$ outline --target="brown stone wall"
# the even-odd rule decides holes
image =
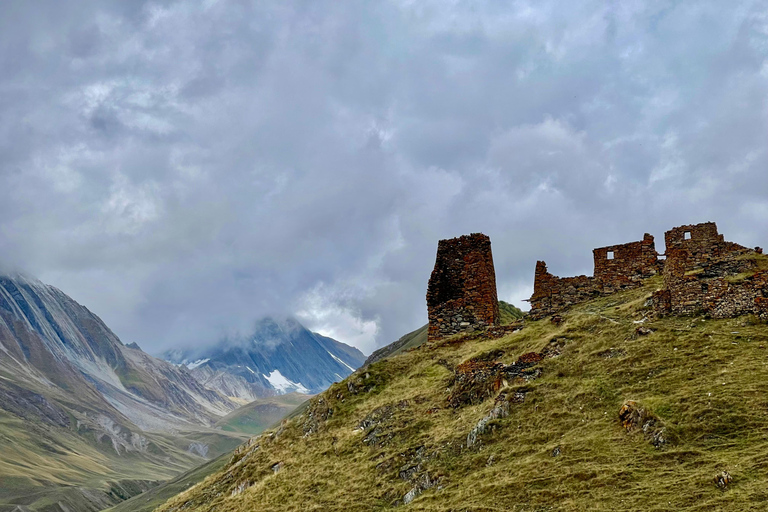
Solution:
[[[687,253],[689,264],[695,267],[699,267],[713,261],[719,260],[729,255],[753,252],[749,249],[734,243],[725,241],[723,235],[719,234],[717,226],[713,221],[699,224],[682,226],[671,229],[665,233],[666,252],[668,256],[675,251],[683,251]]]
[[[536,319],[552,315],[573,305],[600,295],[608,295],[622,289],[640,286],[645,278],[664,272],[664,288],[653,295],[651,303],[658,314],[692,315],[706,314],[716,318],[726,318],[753,313],[768,321],[768,271],[764,271],[765,263],[760,264],[762,248],[750,249],[724,239],[714,222],[674,227],[665,233],[666,251],[664,260],[660,260],[652,236],[646,233],[642,241],[594,249],[594,277],[583,276],[560,278],[549,273],[544,262],[537,262],[531,306],[530,317]]]
[[[499,313],[495,274],[489,237],[483,234],[476,233],[452,239],[439,241],[435,266],[430,278],[427,294],[427,301],[429,321],[428,340],[434,340],[460,332],[498,324]]]
[[[600,286],[593,277],[581,276],[562,278],[555,276],[548,272],[546,262],[538,261],[536,267],[534,282],[534,292],[530,299],[531,308],[529,316],[534,319],[539,319],[556,313],[570,306],[590,299],[600,294]]]
[[[544,262],[537,262],[534,280],[534,292],[529,300],[531,304],[530,318],[537,319],[554,314],[571,306],[591,299],[600,295],[608,295],[623,289],[641,286],[642,280],[661,272],[663,263],[659,259],[655,246],[654,238],[646,233],[642,241],[598,248],[593,250],[594,264],[594,276],[581,276],[562,278],[550,274]],[[612,258],[607,257],[611,252]]]
[[[768,273],[759,271],[758,259],[760,251],[752,250],[734,243],[725,241],[713,222],[703,224],[683,226],[668,231],[665,235],[667,243],[666,259],[664,267],[664,289],[654,295],[654,309],[661,314],[690,315],[706,314],[714,318],[728,318],[751,313],[762,314],[763,303],[762,298],[768,296]],[[691,234],[686,238],[685,233]]]
[[[626,288],[640,285],[642,280],[661,272],[663,263],[660,262],[655,246],[654,237],[646,233],[642,241],[593,249],[594,261],[594,276],[602,288],[601,293],[608,294]],[[613,256],[610,260],[609,253]]]

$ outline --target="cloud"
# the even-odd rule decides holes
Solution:
[[[172,346],[212,343],[223,336],[246,332],[264,314],[298,314],[310,327],[370,351],[426,323],[425,291],[438,239],[479,231],[491,235],[501,298],[519,304],[529,294],[535,259],[543,259],[561,276],[591,271],[591,247],[639,239],[646,230],[660,238],[665,229],[683,223],[716,220],[727,237],[748,245],[764,245],[768,229],[759,219],[768,206],[768,97],[768,21],[759,2],[613,2],[587,4],[555,2],[358,2],[147,1],[11,2],[0,6],[0,258],[4,266],[21,267],[67,292],[99,314],[124,339],[156,352]]]

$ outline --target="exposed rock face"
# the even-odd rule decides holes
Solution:
[[[655,248],[654,237],[646,233],[641,241],[593,249],[594,261],[594,276],[581,276],[562,278],[555,276],[548,272],[545,261],[537,261],[534,282],[534,293],[530,299],[531,305],[530,317],[537,319],[556,313],[574,304],[580,303],[600,295],[608,295],[624,289],[640,286],[643,279],[653,276],[660,272],[663,264]]]
[[[436,340],[463,331],[498,324],[499,310],[490,238],[484,234],[476,233],[439,242],[435,266],[430,278],[427,294],[429,325],[428,336],[429,340]]]

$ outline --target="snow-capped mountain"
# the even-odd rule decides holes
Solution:
[[[164,354],[165,359],[177,365],[185,366],[200,383],[207,388],[216,390],[226,396],[245,401],[251,401],[262,397],[290,392],[317,393],[327,388],[332,382],[341,380],[350,374],[364,362],[365,356],[356,348],[310,331],[293,318],[277,320],[268,316],[258,322],[252,335],[244,339],[235,340],[227,339],[209,348],[196,351],[173,350]]]

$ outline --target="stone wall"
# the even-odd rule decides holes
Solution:
[[[645,234],[643,240],[629,243],[598,248],[593,250],[594,264],[594,275],[562,278],[550,274],[547,270],[546,264],[542,261],[537,262],[534,280],[534,292],[529,301],[531,303],[530,318],[537,319],[552,315],[569,307],[601,295],[608,295],[624,289],[640,286],[643,280],[661,272],[663,263],[657,253],[653,236]]]
[[[452,239],[439,241],[435,265],[428,284],[427,301],[429,322],[428,339],[433,340],[461,332],[498,324],[499,311],[494,267],[489,236],[477,233]]]
[[[609,294],[624,288],[638,286],[645,279],[661,272],[663,267],[663,261],[660,261],[655,246],[654,237],[646,233],[641,241],[593,249],[594,263],[594,276],[600,287],[603,294]]]
[[[665,237],[666,253],[667,257],[677,254],[682,251],[686,254],[687,264],[692,268],[700,267],[714,261],[740,254],[752,252],[752,250],[735,243],[725,241],[723,235],[719,234],[717,226],[713,221],[694,225],[688,225],[676,227],[666,232]],[[756,248],[761,253],[762,249]]]
[[[545,261],[538,261],[536,265],[533,294],[529,300],[531,307],[529,314],[532,319],[537,319],[552,315],[567,308],[571,305],[586,301],[600,295],[600,289],[595,278],[583,275],[574,277],[560,278],[549,273]]]
[[[715,318],[727,318],[753,313],[768,319],[768,310],[765,299],[768,295],[768,272],[762,269],[765,265],[760,248],[750,249],[734,243],[725,241],[713,222],[703,224],[684,226],[672,229],[664,235],[667,242],[666,260],[664,268],[664,288],[653,296],[653,307],[658,314],[691,315],[705,314]]]

